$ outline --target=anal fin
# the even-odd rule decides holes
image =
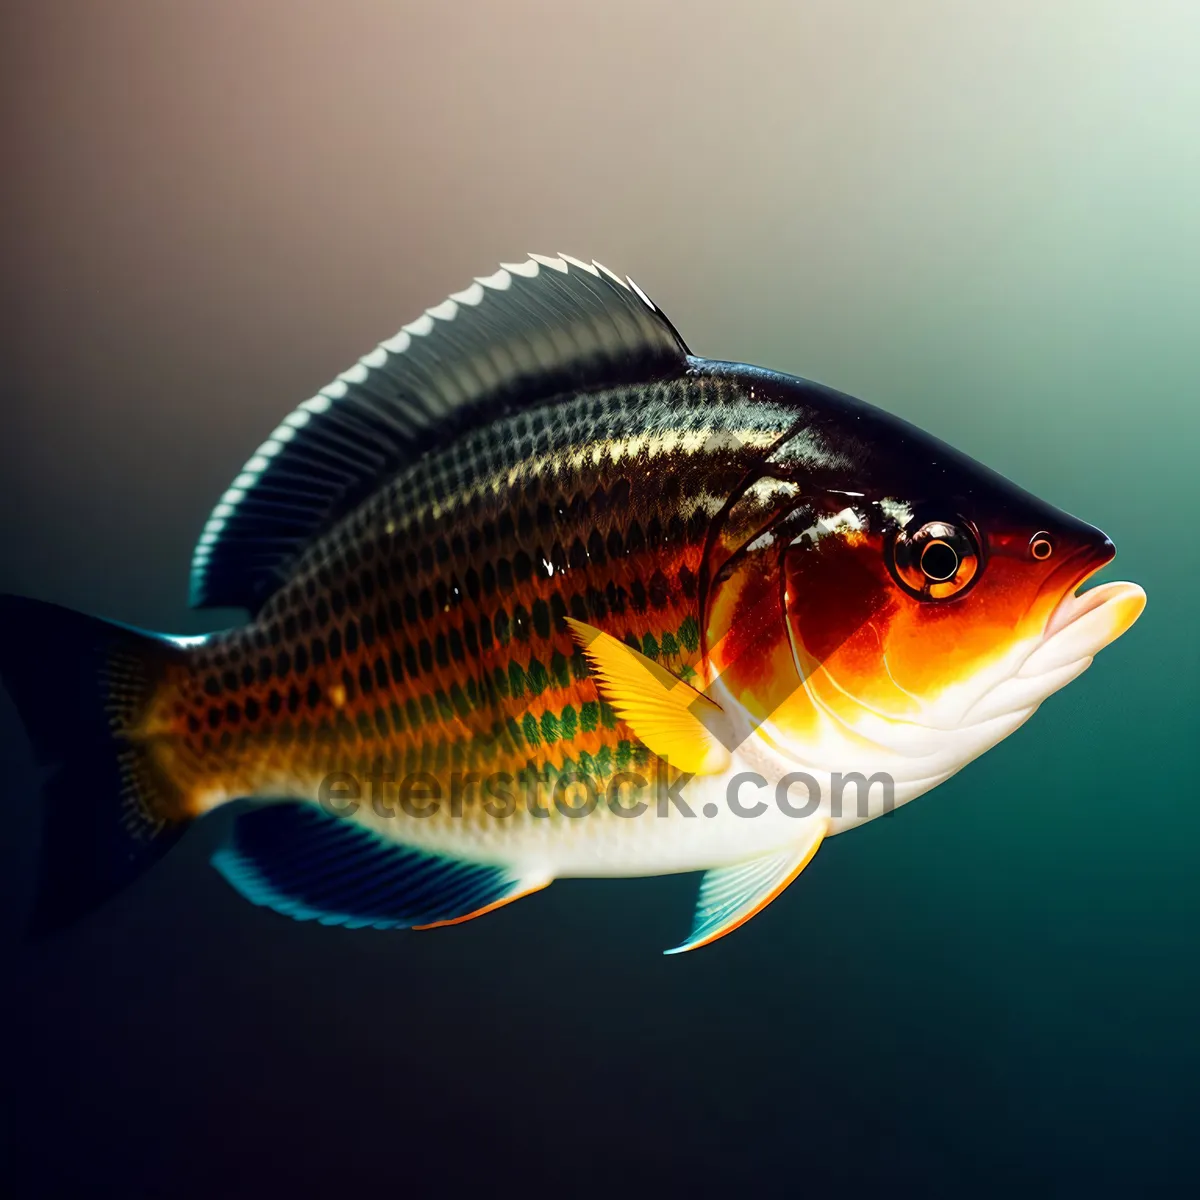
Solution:
[[[296,919],[354,928],[425,928],[458,923],[490,911],[547,885],[550,877],[528,875],[506,867],[475,863],[418,849],[389,840],[351,820],[334,816],[309,803],[281,802],[256,808],[236,819],[230,842],[215,854],[212,863],[235,889],[250,901]]]
[[[532,875],[516,879],[512,890],[506,895],[479,908],[461,915],[411,927],[419,931],[460,924],[480,917],[543,889],[553,881],[550,877],[542,875]]]
[[[684,942],[663,953],[676,954],[710,944],[744,924],[780,895],[811,861],[827,832],[827,822],[822,819],[812,822],[805,837],[783,850],[727,867],[712,869],[703,874],[690,934]]]

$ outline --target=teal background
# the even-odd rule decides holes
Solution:
[[[205,864],[220,828],[199,826],[161,866],[92,920],[50,945],[20,946],[36,841],[36,777],[12,705],[0,696],[6,815],[0,840],[5,976],[3,1160],[20,1196],[121,1188],[126,1194],[245,1194],[450,1188],[644,1192],[1174,1194],[1194,1188],[1200,993],[1200,809],[1196,802],[1200,203],[1200,8],[1186,0],[753,2],[458,3],[25,0],[2,8],[0,587],[182,634],[236,619],[185,609],[189,552],[211,505],[279,417],[384,337],[500,260],[563,250],[632,274],[701,355],[749,361],[822,381],[902,415],[1109,533],[1119,553],[1104,577],[1136,579],[1150,595],[1142,620],[1018,733],[931,795],[824,848],[798,883],[742,931],[697,955],[661,957],[687,930],[695,879],[563,883],[487,919],[425,938],[297,925],[242,903]]]

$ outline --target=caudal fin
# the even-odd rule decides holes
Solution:
[[[155,763],[148,740],[136,732],[163,672],[186,652],[168,639],[100,620],[46,602],[0,595],[0,681],[12,696],[40,763],[57,768],[45,785],[40,875],[30,930],[31,935],[50,933],[76,921],[130,883],[166,852],[187,827],[181,796]]]

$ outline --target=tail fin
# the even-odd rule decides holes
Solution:
[[[47,934],[74,922],[121,890],[163,855],[183,832],[187,821],[181,796],[156,764],[144,739],[133,735],[166,668],[186,652],[165,638],[100,620],[45,602],[0,595],[0,680],[13,698],[40,763],[59,767],[45,785],[40,877],[29,934]]]

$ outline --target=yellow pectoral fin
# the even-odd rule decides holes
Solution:
[[[733,758],[720,734],[725,732],[724,714],[717,704],[636,650],[597,628],[571,618],[565,619],[596,676],[600,690],[615,712],[656,756],[690,774],[717,774],[727,769]]]

